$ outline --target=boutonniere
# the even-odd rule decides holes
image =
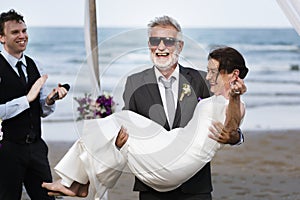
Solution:
[[[185,96],[190,96],[191,94],[191,88],[189,84],[184,83],[182,88],[182,92],[180,96],[180,99],[178,100],[182,101]]]

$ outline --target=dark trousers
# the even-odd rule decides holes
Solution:
[[[0,150],[0,200],[21,200],[22,188],[23,183],[29,196],[33,200],[54,200],[55,198],[47,195],[47,191],[41,187],[42,182],[52,182],[52,178],[49,164],[48,159],[48,148],[44,141],[39,139],[33,143],[29,144],[23,143],[17,143],[9,141],[0,141],[1,145]]]
[[[139,194],[139,199],[142,200],[212,200],[212,198],[211,193],[198,194],[184,193],[179,189],[178,189],[167,192],[159,192],[152,190],[154,191],[141,191]]]

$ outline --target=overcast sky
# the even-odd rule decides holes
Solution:
[[[148,22],[157,16],[168,15],[177,19],[183,28],[194,27],[264,27],[268,28],[273,27],[292,27],[275,0],[151,0],[147,1],[143,0],[97,0],[97,14],[98,26],[111,26],[144,28]],[[12,8],[24,15],[26,22],[28,26],[83,26],[84,20],[84,14],[85,0],[1,0],[0,7],[0,12],[7,11]]]

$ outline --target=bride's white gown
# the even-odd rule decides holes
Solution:
[[[158,191],[167,191],[175,189],[201,169],[204,165],[212,159],[215,154],[223,145],[209,138],[209,127],[212,121],[225,122],[225,113],[228,102],[224,97],[220,95],[201,100],[196,107],[193,117],[186,127],[182,128],[177,128],[167,132],[162,126],[142,116],[130,111],[122,111],[114,114],[102,119],[86,120],[84,124],[82,136],[71,148],[54,169],[62,177],[62,183],[66,186],[70,186],[74,180],[81,183],[86,183],[89,179],[91,188],[97,192],[96,196],[101,196],[105,191],[116,183],[123,170],[129,169],[138,178],[146,184]],[[122,124],[127,129],[129,134],[129,138],[125,145],[119,150],[115,147],[115,140]]]

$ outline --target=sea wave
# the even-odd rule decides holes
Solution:
[[[180,58],[180,63],[197,69],[206,70],[208,53],[212,47],[222,45],[231,46],[239,50],[244,56],[249,69],[249,73],[245,80],[248,89],[246,94],[242,96],[247,105],[247,109],[261,108],[269,106],[286,106],[290,110],[290,106],[300,105],[300,71],[291,70],[291,66],[300,66],[300,42],[299,37],[293,29],[184,29],[185,45]],[[58,83],[69,83],[71,87],[69,97],[58,103],[57,113],[48,120],[65,119],[73,119],[74,111],[73,107],[77,106],[72,100],[72,96],[80,96],[85,93],[92,93],[92,83],[89,69],[86,62],[87,58],[84,42],[84,32],[82,28],[58,28],[43,27],[30,29],[30,40],[26,53],[41,62],[41,67],[49,76],[47,83],[49,88],[56,87]],[[122,92],[125,79],[129,75],[152,65],[147,44],[147,34],[146,29],[135,30],[131,29],[101,28],[98,33],[99,39],[99,62],[101,85],[102,90],[118,92],[117,101],[122,104]]]

